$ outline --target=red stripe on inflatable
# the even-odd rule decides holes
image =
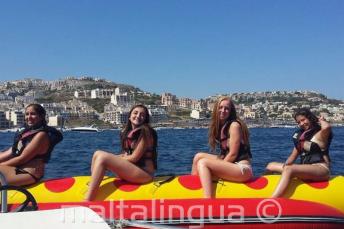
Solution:
[[[268,184],[268,179],[264,177],[257,177],[245,183],[244,184],[249,187],[253,189],[257,190],[265,188]]]
[[[119,179],[117,179],[113,181],[114,184],[119,190],[127,192],[131,192],[137,190],[140,186],[141,185],[130,183],[129,182]]]
[[[198,190],[202,188],[201,183],[199,177],[200,176],[190,175],[183,175],[178,177],[178,181],[184,188],[192,190]]]
[[[45,181],[44,184],[45,188],[52,192],[59,193],[64,192],[71,188],[74,184],[75,183],[75,179],[72,177],[68,178],[58,179],[53,179]]]
[[[295,200],[280,198],[273,199],[255,198],[237,198],[233,199],[207,199],[163,200],[141,200],[119,201],[104,201],[69,203],[39,203],[39,209],[41,210],[75,206],[86,206],[90,208],[106,219],[119,219],[119,218],[140,220],[155,219],[177,219],[182,218],[186,219],[209,218],[215,219],[216,218],[255,217],[267,215],[269,216],[294,217],[340,217],[344,219],[344,214],[338,210],[329,206],[309,201]]]
[[[304,181],[306,184],[314,188],[319,189],[324,189],[328,187],[329,185],[329,181],[322,181],[318,182],[314,181]]]

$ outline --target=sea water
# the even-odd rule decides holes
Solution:
[[[90,175],[90,166],[93,153],[97,150],[104,150],[110,152],[117,153],[120,151],[119,130],[106,130],[101,132],[63,132],[64,140],[55,147],[50,162],[46,168],[45,179],[52,178],[66,177],[84,175]],[[208,129],[157,129],[158,137],[158,168],[157,175],[170,174],[185,174],[190,173],[193,156],[198,152],[209,152],[208,139]],[[250,133],[251,149],[253,156],[253,168],[255,176],[259,176],[263,173],[268,162],[275,161],[284,162],[291,152],[293,148],[292,135],[295,130],[294,128],[251,128]],[[330,155],[332,160],[331,169],[333,175],[344,175],[344,127],[335,127],[333,130],[334,136],[330,150]],[[0,133],[0,149],[5,149],[11,146],[13,139],[14,133]]]

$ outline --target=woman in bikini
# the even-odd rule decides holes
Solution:
[[[8,184],[17,186],[33,184],[39,181],[43,177],[45,165],[49,161],[51,152],[56,144],[61,141],[63,137],[59,131],[51,127],[48,127],[45,119],[46,113],[45,109],[40,104],[29,104],[25,110],[25,123],[24,128],[21,129],[16,133],[13,146],[6,150],[0,153],[0,172],[5,178]]]
[[[94,200],[106,170],[109,170],[117,175],[118,177],[127,181],[140,184],[149,182],[153,179],[154,173],[157,167],[157,154],[156,150],[157,146],[157,135],[154,129],[149,126],[149,113],[147,108],[142,105],[135,105],[130,111],[127,123],[121,133],[121,141],[122,153],[118,155],[99,150],[94,153],[91,166],[91,179],[88,190],[85,197],[86,201]]]
[[[220,151],[221,152],[217,155],[201,152],[196,154],[193,160],[192,170],[191,175],[199,175],[203,189],[204,197],[207,198],[213,198],[214,194],[212,184],[212,178],[220,178],[226,180],[240,182],[244,182],[252,178],[253,174],[251,166],[251,160],[252,156],[250,151],[249,136],[248,128],[244,122],[238,118],[234,104],[229,97],[221,97],[215,104],[213,109],[211,122],[209,130],[209,144],[213,152],[218,144]]]
[[[291,178],[296,177],[302,179],[317,181],[327,180],[330,176],[330,165],[329,148],[332,138],[332,133],[330,124],[322,117],[318,118],[308,109],[302,108],[295,112],[294,118],[300,128],[293,134],[294,148],[285,163],[272,162],[268,164],[266,168],[267,172],[277,172],[282,173],[280,180],[275,190],[272,195],[272,197],[281,197],[289,185]],[[301,164],[294,164],[294,162],[300,154]]]

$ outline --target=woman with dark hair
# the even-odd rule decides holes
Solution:
[[[62,134],[54,128],[47,126],[47,123],[45,119],[46,113],[45,109],[40,104],[30,104],[25,109],[25,123],[24,128],[21,129],[16,133],[12,147],[5,151],[0,153],[0,171],[4,176],[8,184],[20,186],[21,185],[29,185],[38,182],[43,177],[44,173],[45,164],[49,162],[51,153],[55,145],[63,139]]]
[[[282,173],[280,180],[272,196],[273,197],[278,197],[282,196],[290,182],[291,178],[296,177],[302,179],[317,181],[327,180],[330,176],[330,165],[329,148],[332,138],[331,125],[322,117],[318,118],[308,109],[302,108],[295,112],[294,118],[300,128],[293,135],[294,146],[293,150],[285,163],[272,162],[267,165],[267,172],[277,172]],[[294,164],[294,162],[300,154],[301,164]]]
[[[154,129],[149,126],[149,113],[147,108],[143,105],[136,105],[130,110],[127,123],[121,133],[120,137],[121,141],[122,153],[119,155],[115,155],[111,153],[99,150],[94,153],[91,166],[91,180],[89,186],[88,192],[86,193],[85,200],[88,201],[95,199],[97,191],[104,176],[106,170],[109,170],[114,173],[120,178],[133,183],[147,183],[153,179],[154,173],[157,168],[157,154],[156,150],[157,146],[157,135]]]
[[[233,101],[228,97],[221,97],[214,105],[209,131],[209,144],[213,152],[218,144],[220,151],[219,155],[217,155],[201,152],[198,153],[194,156],[191,174],[194,175],[199,175],[203,189],[205,199],[214,197],[212,182],[213,177],[231,181],[244,182],[252,178],[253,174],[251,166],[251,160],[252,156],[250,151],[249,136],[248,128],[244,122],[237,117],[236,111]]]

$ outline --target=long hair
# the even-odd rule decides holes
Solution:
[[[46,111],[40,104],[32,103],[34,104],[30,104],[25,107],[25,111],[30,107],[32,107],[41,119],[41,123],[40,121],[39,125],[47,125],[46,116]]]
[[[146,143],[151,133],[152,128],[150,126],[150,121],[149,112],[147,107],[141,104],[137,104],[139,105],[134,105],[129,112],[128,117],[127,123],[126,124],[121,132],[120,138],[121,142],[121,146],[123,150],[125,144],[125,140],[127,136],[132,129],[132,124],[130,120],[130,117],[134,109],[140,107],[138,108],[142,108],[144,110],[145,116],[144,120],[141,126],[140,125],[141,131],[141,133],[139,139],[140,139],[143,137],[144,142]]]
[[[243,137],[244,144],[248,146],[249,146],[249,132],[246,124],[238,117],[235,106],[232,100],[228,97],[223,96],[218,99],[214,105],[209,129],[208,138],[209,144],[212,150],[215,150],[216,146],[216,140],[220,138],[221,132],[221,127],[219,117],[219,107],[221,102],[225,100],[229,101],[230,105],[230,113],[228,119],[225,121],[236,121],[240,124]]]
[[[296,111],[294,115],[294,120],[296,121],[297,116],[304,116],[310,121],[312,129],[313,128],[320,128],[320,125],[318,123],[318,117],[307,108],[301,108],[297,110]]]

